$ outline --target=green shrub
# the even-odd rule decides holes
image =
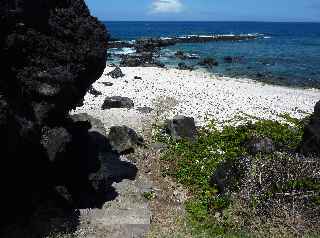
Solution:
[[[192,199],[186,203],[186,208],[190,223],[195,229],[197,233],[209,234],[209,236],[218,235],[225,237],[236,237],[240,234],[241,230],[235,229],[228,212],[231,208],[234,201],[232,197],[228,195],[222,196],[217,194],[217,188],[210,183],[210,179],[219,164],[225,161],[231,161],[242,156],[250,156],[245,146],[245,142],[254,135],[264,138],[267,137],[273,141],[278,151],[287,152],[293,152],[302,139],[303,131],[306,120],[298,120],[285,114],[281,116],[285,121],[284,123],[268,120],[259,120],[254,123],[249,123],[239,126],[227,126],[219,130],[213,121],[207,127],[199,130],[197,141],[192,142],[188,141],[175,141],[168,137],[158,134],[157,139],[168,144],[170,148],[163,154],[162,159],[164,163],[163,176],[173,176],[180,183],[187,187],[193,195]],[[251,197],[249,212],[260,206],[261,202],[273,196],[276,191],[274,188],[260,194],[256,194]],[[304,180],[286,182],[287,189],[307,188],[311,188],[315,190],[319,190],[319,184],[310,179]],[[257,161],[266,160],[275,160],[278,156],[257,154],[253,160]],[[222,218],[217,220],[215,216],[217,212],[222,212]],[[251,170],[252,175],[257,177],[259,171]],[[271,186],[280,186],[280,190],[286,188],[282,183]],[[234,214],[231,209],[230,214]],[[241,233],[241,237],[246,237]],[[259,168],[259,162],[256,167]]]

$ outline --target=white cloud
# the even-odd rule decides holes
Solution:
[[[153,0],[152,6],[151,13],[178,13],[182,11],[183,7],[181,0]]]

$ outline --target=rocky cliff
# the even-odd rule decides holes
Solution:
[[[91,16],[89,11],[83,0],[0,0],[0,7],[0,125],[1,167],[0,177],[1,195],[0,207],[3,214],[2,222],[19,213],[31,211],[40,197],[47,196],[42,194],[55,194],[70,204],[80,206],[94,206],[99,203],[91,195],[89,200],[87,194],[99,194],[100,184],[105,183],[105,179],[100,171],[101,161],[89,153],[93,148],[87,145],[90,141],[88,131],[91,126],[89,122],[83,121],[75,121],[68,117],[68,112],[81,103],[84,96],[92,83],[100,77],[105,67],[106,61],[107,33],[103,25],[95,18]],[[61,185],[64,189],[55,189]]]

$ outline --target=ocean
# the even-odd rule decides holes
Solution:
[[[112,38],[129,41],[147,37],[168,37],[192,35],[237,34],[254,34],[259,35],[257,39],[253,40],[234,42],[220,42],[180,44],[162,49],[160,60],[170,67],[176,67],[181,60],[172,57],[178,50],[197,55],[201,58],[208,57],[212,57],[218,60],[219,66],[212,68],[211,73],[239,78],[249,78],[268,83],[298,87],[320,88],[320,23],[278,23],[256,22],[104,22]],[[133,49],[110,50],[114,54],[124,53],[133,53]],[[223,61],[226,56],[236,57],[237,61],[232,63],[227,63]],[[185,61],[188,65],[196,65],[199,60],[194,59]]]

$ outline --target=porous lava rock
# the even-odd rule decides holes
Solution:
[[[75,122],[67,116],[69,111],[81,103],[91,84],[101,76],[106,64],[107,33],[105,27],[95,18],[91,16],[89,11],[83,0],[35,0],[31,1],[21,0],[0,1],[0,63],[1,67],[0,88],[0,133],[1,155],[1,171],[0,175],[1,197],[0,206],[3,217],[1,223],[10,222],[10,218],[19,213],[32,210],[37,203],[35,198],[42,192],[51,191],[56,186],[65,186],[71,195],[74,204],[80,204],[82,200],[92,201],[83,197],[82,188],[93,193],[97,192],[97,185],[104,179],[100,176],[93,176],[99,172],[99,161],[88,157],[88,132],[91,123]],[[94,181],[88,178],[101,178]]]

